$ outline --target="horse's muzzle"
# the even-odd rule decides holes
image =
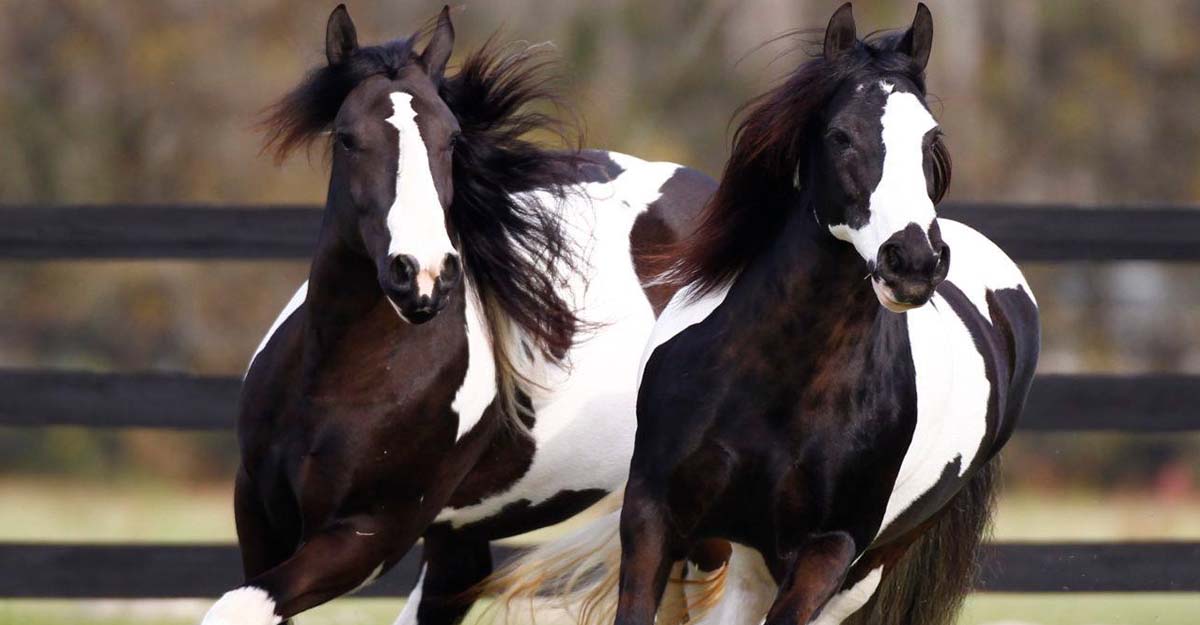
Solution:
[[[394,257],[379,271],[379,283],[384,294],[400,316],[409,323],[419,324],[427,322],[444,309],[454,290],[461,284],[462,274],[461,262],[455,253],[446,255],[437,274],[420,266],[412,255],[401,254]]]

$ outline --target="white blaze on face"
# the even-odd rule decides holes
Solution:
[[[430,295],[445,258],[449,254],[455,254],[445,224],[445,214],[433,180],[427,149],[421,137],[416,121],[417,115],[412,105],[412,94],[394,91],[390,96],[394,109],[392,116],[386,120],[399,130],[399,151],[395,200],[388,213],[386,222],[391,238],[388,250],[389,256],[409,255],[416,259],[419,269],[417,288],[420,294]]]
[[[933,201],[929,198],[923,166],[923,144],[925,135],[938,125],[918,98],[912,93],[894,91],[892,83],[882,82],[878,85],[888,94],[881,119],[884,156],[881,179],[869,200],[869,220],[861,229],[854,229],[844,224],[833,226],[829,229],[835,237],[853,244],[863,259],[872,262],[876,260],[880,246],[894,234],[903,230],[911,223],[917,223],[926,233],[936,217]]]

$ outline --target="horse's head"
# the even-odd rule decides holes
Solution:
[[[826,30],[823,50],[824,60],[844,73],[825,110],[813,165],[822,183],[814,186],[818,221],[836,237],[852,244],[866,263],[877,298],[887,309],[900,312],[924,305],[948,274],[951,251],[941,237],[934,207],[948,184],[949,164],[938,125],[926,105],[921,77],[931,52],[932,20],[929,10],[921,3],[910,29],[886,44],[878,47],[858,41],[849,3],[836,11]]]
[[[455,37],[447,10],[443,10],[425,49],[420,54],[407,47],[400,52],[409,57],[391,60],[393,71],[373,74],[353,87],[342,101],[332,125],[333,151],[328,206],[345,238],[359,245],[375,265],[380,288],[404,321],[421,324],[439,313],[462,279],[462,263],[448,230],[446,212],[453,199],[452,152],[460,130],[458,121],[438,92]],[[326,51],[329,69],[355,75],[354,64],[379,64],[379,58],[360,58],[356,30],[344,6],[339,6],[331,15],[327,24]]]

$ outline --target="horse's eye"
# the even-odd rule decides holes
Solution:
[[[358,149],[358,143],[355,137],[349,133],[340,131],[335,134],[335,141],[338,147],[348,151],[354,151]]]
[[[455,131],[449,138],[447,148],[452,151],[459,143],[461,138],[461,133]]]
[[[852,146],[852,140],[847,132],[838,128],[833,128],[827,132],[827,139],[833,147],[839,150],[843,150]]]

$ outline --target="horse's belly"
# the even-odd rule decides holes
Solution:
[[[987,416],[991,386],[984,362],[967,327],[940,295],[936,295],[929,305],[906,313],[910,345],[916,374],[917,418],[911,442],[905,454],[890,496],[879,532],[886,530],[905,512],[919,505],[913,512],[932,514],[956,492],[979,452],[988,430]]]

